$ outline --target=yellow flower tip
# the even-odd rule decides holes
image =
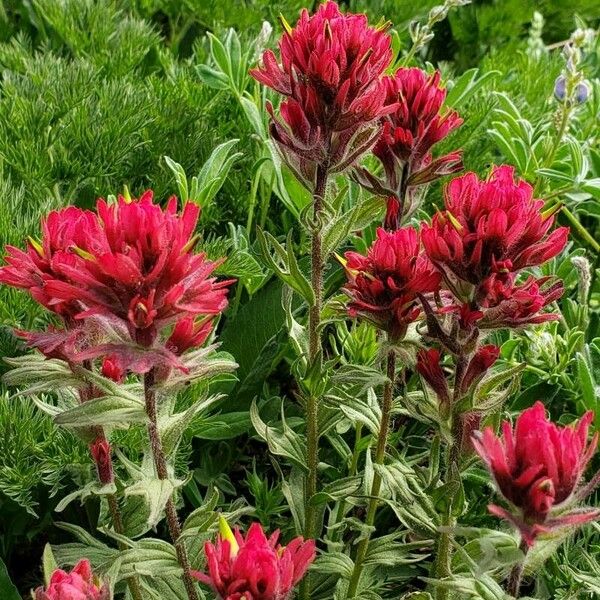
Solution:
[[[463,227],[461,224],[456,218],[449,210],[444,213],[452,225],[459,233],[463,231]]]
[[[281,12],[279,15],[279,19],[284,29],[288,35],[292,35],[291,34],[293,30],[292,28],[285,18]]]
[[[193,249],[200,238],[200,234],[196,234],[188,241],[182,249],[181,254],[185,254],[189,252]]]
[[[237,556],[239,549],[239,545],[232,530],[224,517],[220,514],[219,521],[219,531],[220,535],[223,540],[227,540],[230,544],[230,552],[233,557]]]
[[[30,236],[29,235],[28,240],[31,246],[33,247],[40,257],[44,258],[45,256],[43,248],[40,242],[38,241],[34,238]]]
[[[376,30],[379,31],[384,32],[388,30],[392,27],[392,23],[390,20],[386,20],[382,17],[375,27]]]
[[[334,255],[336,259],[344,268],[346,268],[347,262],[347,260],[336,252],[334,252]]]
[[[77,246],[73,245],[72,247],[71,245],[71,250],[80,257],[84,259],[85,260],[93,261],[94,262],[96,260],[94,256],[90,253]]]
[[[124,191],[122,195],[126,203],[131,203],[132,199],[130,192],[127,185],[124,186]]]
[[[542,217],[544,221],[552,217],[563,208],[563,202],[559,202],[549,207],[541,213]]]

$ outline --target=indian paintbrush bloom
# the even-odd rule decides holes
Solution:
[[[481,303],[481,317],[477,322],[477,326],[481,329],[487,329],[504,327],[517,328],[558,319],[558,314],[540,312],[547,306],[561,297],[564,291],[562,280],[554,280],[548,276],[537,279],[530,277],[524,282],[520,284],[514,284],[515,274],[501,276],[493,275],[488,278],[481,287],[483,291]]]
[[[387,197],[388,207],[385,223],[386,229],[397,229],[401,219],[411,213],[416,207],[406,202],[415,193],[414,187],[428,183],[442,176],[462,170],[462,152],[456,151],[434,159],[431,151],[433,146],[443,139],[462,124],[462,120],[455,111],[443,108],[446,92],[440,85],[440,72],[430,75],[418,68],[401,68],[394,75],[385,78],[386,105],[395,105],[396,109],[382,119],[383,127],[381,134],[372,152],[382,163],[384,170],[384,179],[379,179],[363,168],[356,169],[356,178],[362,185],[374,193]]]
[[[486,373],[494,364],[498,358],[500,353],[500,347],[490,344],[479,347],[471,358],[461,382],[461,391],[464,395],[466,393],[479,382]]]
[[[443,272],[446,282],[454,293],[466,301],[475,299],[480,302],[484,293],[482,289],[488,277],[512,273],[528,267],[541,265],[561,252],[567,243],[568,228],[560,227],[551,232],[555,216],[543,212],[544,201],[533,199],[533,187],[522,180],[514,181],[514,169],[508,165],[494,168],[488,180],[482,181],[472,172],[451,181],[445,191],[445,209],[434,216],[431,225],[424,224],[422,230],[423,245],[430,259]]]
[[[417,371],[423,378],[436,394],[441,405],[445,410],[449,409],[451,401],[450,396],[450,391],[445,374],[440,364],[441,356],[439,350],[433,348],[429,349],[421,349],[417,354],[417,360],[416,367]]]
[[[96,465],[98,480],[103,484],[108,484],[113,483],[114,479],[113,467],[111,454],[112,450],[110,444],[103,435],[90,444],[90,452]]]
[[[200,317],[209,318],[226,309],[228,288],[232,281],[218,281],[212,274],[222,261],[209,261],[204,254],[193,252],[196,239],[194,233],[200,210],[194,203],[187,203],[180,213],[177,209],[177,199],[172,197],[164,209],[153,202],[153,192],[148,191],[139,199],[127,199],[121,196],[113,205],[100,198],[95,213],[71,207],[51,213],[42,223],[43,235],[41,244],[31,239],[26,252],[8,246],[7,266],[0,268],[0,282],[27,290],[43,305],[65,317],[67,333],[75,328],[78,322],[85,320],[85,326],[95,328],[93,335],[98,336],[103,324],[119,338],[119,343],[102,344],[95,341],[88,349],[73,353],[72,360],[83,360],[110,355],[114,366],[144,373],[150,366],[133,347],[151,349],[160,332],[166,328],[188,318]],[[175,356],[169,358],[169,351],[161,346],[148,361],[177,363]]]
[[[517,528],[526,544],[530,547],[541,533],[549,533],[559,528],[578,525],[600,517],[600,509],[573,508],[574,498],[584,472],[597,447],[598,432],[588,444],[588,428],[593,419],[593,412],[587,412],[577,424],[563,427],[555,424],[547,418],[543,403],[537,402],[534,406],[524,411],[517,419],[514,428],[506,420],[502,425],[502,435],[498,437],[490,427],[473,435],[473,444],[494,478],[499,491],[513,507],[509,510],[491,504],[489,510],[495,515],[507,520]]]
[[[331,172],[341,171],[350,165],[374,144],[379,134],[381,117],[395,108],[393,104],[388,105],[382,77],[392,58],[391,39],[384,29],[371,27],[364,14],[342,14],[335,2],[329,1],[322,4],[312,17],[304,8],[294,29],[285,23],[285,31],[279,43],[280,59],[269,49],[263,54],[260,66],[249,72],[255,79],[285,97],[280,108],[281,119],[276,117],[272,105],[266,105],[272,117],[271,134],[289,165],[309,189],[314,189],[317,165],[326,163]]]
[[[279,531],[275,531],[268,539],[259,523],[253,523],[244,538],[237,528],[233,533],[225,520],[221,516],[220,531],[215,544],[208,541],[205,545],[208,573],[193,573],[196,578],[210,587],[220,600],[288,600],[291,596],[294,588],[302,579],[315,557],[315,544],[313,540],[305,541],[300,537],[294,539],[285,547],[278,545]]]
[[[110,592],[108,587],[100,584],[98,580],[94,578],[90,563],[87,559],[83,559],[68,573],[60,569],[53,572],[48,585],[45,589],[42,586],[35,591],[35,600],[109,600],[110,596]]]
[[[382,228],[377,229],[377,237],[366,256],[353,252],[346,252],[344,264],[348,280],[344,290],[350,299],[348,307],[351,316],[360,316],[372,322],[379,328],[388,332],[391,338],[397,340],[404,336],[408,324],[416,320],[420,314],[419,295],[438,291],[441,279],[440,274],[422,251],[418,232],[414,228],[406,227],[389,233]]]

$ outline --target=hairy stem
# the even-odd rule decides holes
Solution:
[[[446,481],[450,482],[459,470],[461,444],[463,432],[463,422],[460,414],[455,414],[453,409],[460,397],[460,392],[467,363],[467,358],[462,351],[456,358],[456,365],[453,392],[451,416],[451,422],[452,444],[447,453],[446,468]],[[433,565],[433,574],[436,579],[443,579],[451,575],[452,545],[452,535],[450,531],[455,524],[455,520],[453,516],[453,499],[449,497],[442,518],[442,529],[439,533],[437,544],[435,561]],[[447,600],[450,591],[438,585],[436,592],[436,600]]]
[[[311,285],[314,295],[314,302],[309,308],[308,330],[309,334],[309,362],[314,363],[322,349],[320,328],[323,290],[323,282],[324,260],[322,248],[321,222],[328,176],[328,165],[320,165],[317,169],[316,183],[313,202],[313,220],[311,238]],[[319,452],[319,433],[318,418],[319,398],[314,394],[309,394],[306,404],[307,465],[309,470],[306,483],[304,499],[305,511],[305,537],[310,540],[318,537],[316,518],[316,508],[310,504],[310,500],[317,492]],[[310,600],[310,577],[306,577],[301,588],[301,597],[305,600]]]
[[[125,533],[122,517],[116,494],[108,494],[106,497],[114,530],[117,534],[122,535]],[[95,462],[96,468],[97,478],[100,484],[105,485],[107,481],[102,481],[101,474],[105,469],[112,477],[112,483],[114,483],[114,468],[111,453],[106,457],[107,463],[106,468]],[[133,600],[143,600],[141,588],[137,577],[129,577],[126,581],[132,596]],[[98,396],[98,392],[92,384],[89,384],[80,391],[79,396],[80,402],[83,403]],[[95,426],[92,431],[95,441],[107,441],[106,435],[102,426]],[[84,361],[83,367],[91,372],[92,366],[91,361]],[[121,542],[118,543],[119,550],[123,551],[127,547]]]
[[[522,541],[520,547],[525,556],[524,556],[523,560],[516,564],[511,571],[511,572],[507,581],[507,593],[516,598],[519,598],[524,570],[525,558],[529,547]]]
[[[158,428],[156,394],[153,389],[154,381],[154,372],[152,370],[144,375],[144,387],[146,411],[149,420],[148,431],[156,472],[159,479],[164,480],[168,479],[168,473],[167,462]],[[176,550],[178,561],[183,570],[183,580],[189,600],[198,600],[194,579],[191,574],[191,569],[185,545],[181,537],[181,529],[175,505],[171,497],[166,503],[165,510],[167,523],[170,535]]]
[[[387,364],[386,368],[387,380],[384,387],[382,403],[382,413],[374,463],[382,466],[384,463],[390,425],[395,381],[396,359],[395,351],[391,349],[387,355]],[[353,598],[356,594],[364,566],[364,561],[367,554],[371,534],[367,534],[358,545],[353,571],[348,589],[347,598]],[[373,479],[365,524],[372,527],[374,524],[378,506],[378,500],[382,482],[381,475],[375,470]]]

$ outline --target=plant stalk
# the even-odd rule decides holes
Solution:
[[[124,535],[125,531],[122,517],[116,494],[109,494],[106,496],[113,527],[116,533],[120,535]],[[132,596],[133,600],[143,600],[141,588],[137,577],[128,577],[126,581]],[[80,391],[79,397],[81,403],[87,402],[97,396],[97,392],[92,384],[90,384]],[[97,426],[92,429],[95,440],[107,441],[106,435],[102,426]],[[114,481],[114,466],[110,452],[107,458],[109,464],[107,469],[112,475],[113,483]],[[100,476],[101,466],[96,462],[96,468],[97,478],[100,484],[105,485]],[[84,368],[91,371],[92,365],[90,361],[84,361]],[[119,550],[123,551],[127,547],[121,542],[118,543]]]
[[[391,419],[391,414],[393,403],[393,395],[395,383],[396,359],[395,349],[388,350],[386,371],[387,379],[384,387],[382,403],[382,413],[374,463],[378,465],[384,464]],[[370,538],[370,534],[366,534],[358,546],[353,570],[346,598],[353,598],[356,594],[364,566],[364,561],[367,555]],[[374,525],[382,482],[381,475],[375,470],[373,479],[365,524],[371,527]]]
[[[149,420],[148,431],[156,472],[159,479],[164,480],[168,479],[168,473],[167,462],[158,428],[156,393],[153,389],[154,381],[154,371],[152,370],[144,375],[144,388],[146,411]],[[189,600],[198,600],[198,596],[193,578],[191,574],[191,568],[185,545],[181,537],[181,529],[175,505],[171,497],[167,502],[165,508],[166,519],[170,535],[176,550],[178,561],[183,570],[183,580]]]
[[[521,561],[514,566],[509,576],[507,584],[507,593],[515,598],[519,598],[524,570],[525,559],[528,549],[527,545],[522,540],[520,547],[525,556],[522,561]]]
[[[448,483],[459,469],[463,422],[460,414],[456,415],[453,409],[460,397],[460,391],[467,363],[467,358],[463,351],[456,357],[456,365],[451,412],[452,445],[448,450],[446,464],[446,479]],[[442,530],[439,534],[436,551],[436,557],[433,567],[433,574],[436,579],[443,579],[449,577],[452,573],[451,567],[452,553],[452,535],[450,531],[455,524],[455,520],[453,516],[453,499],[449,498],[442,518]],[[439,586],[436,589],[436,600],[447,600],[449,596],[449,590]]]
[[[315,190],[313,200],[313,221],[311,229],[311,285],[314,295],[314,302],[309,308],[308,322],[309,338],[309,362],[313,363],[322,351],[321,334],[320,328],[323,291],[323,282],[324,260],[322,248],[321,222],[328,177],[328,166],[322,163],[317,169]],[[316,508],[310,504],[311,498],[317,493],[319,453],[319,431],[318,418],[319,398],[314,394],[310,394],[306,401],[306,423],[308,476],[306,481],[304,502],[305,506],[305,539],[316,539],[318,535],[316,524]],[[310,600],[310,577],[305,577],[300,591],[302,600]]]

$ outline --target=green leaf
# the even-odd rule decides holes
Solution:
[[[474,68],[468,70],[463,73],[454,81],[453,85],[448,92],[445,103],[450,107],[457,108],[471,99],[488,81],[501,75],[500,71],[491,70],[478,77],[479,73],[479,68]]]
[[[166,503],[172,497],[174,490],[182,484],[182,481],[175,480],[152,478],[146,478],[129,485],[125,490],[125,496],[142,496],[148,509],[147,524],[148,528],[154,528],[161,521]]]
[[[99,425],[120,425],[134,423],[145,423],[147,418],[143,402],[130,397],[112,396],[107,396],[93,399],[61,413],[55,416],[55,422],[63,426],[77,428]]]
[[[576,355],[576,359],[579,387],[581,391],[581,397],[584,405],[587,410],[597,411],[597,401],[596,388],[592,372],[585,355],[577,351]]]
[[[234,318],[227,320],[221,334],[221,348],[236,357],[239,366],[236,373],[240,384],[232,391],[227,407],[231,411],[249,408],[250,401],[256,394],[276,363],[279,354],[286,343],[283,335],[285,320],[285,314],[281,305],[282,283],[278,280],[272,280],[255,294],[251,299],[240,308]]]
[[[283,404],[282,407],[282,424],[281,428],[277,428],[271,427],[262,421],[256,402],[253,401],[250,411],[250,416],[254,427],[259,436],[268,444],[270,450],[273,454],[286,457],[296,466],[305,472],[309,472],[306,463],[306,447],[305,440],[288,426],[283,415]]]
[[[3,600],[21,600],[21,597],[17,589],[14,585],[11,580],[4,562],[0,558],[0,597]]]
[[[311,571],[327,574],[335,575],[349,580],[352,575],[354,567],[354,562],[349,556],[340,552],[329,552],[319,556],[312,567]]]
[[[279,243],[273,235],[258,228],[257,231],[257,239],[261,252],[263,258],[267,267],[285,283],[293,289],[312,306],[315,300],[314,293],[310,284],[300,269],[295,254],[292,241],[293,231],[289,231],[286,242],[286,247]]]
[[[58,567],[57,563],[51,548],[50,544],[46,544],[43,551],[42,560],[42,568],[44,576],[44,581],[46,586],[48,586],[50,582],[51,575]]]

